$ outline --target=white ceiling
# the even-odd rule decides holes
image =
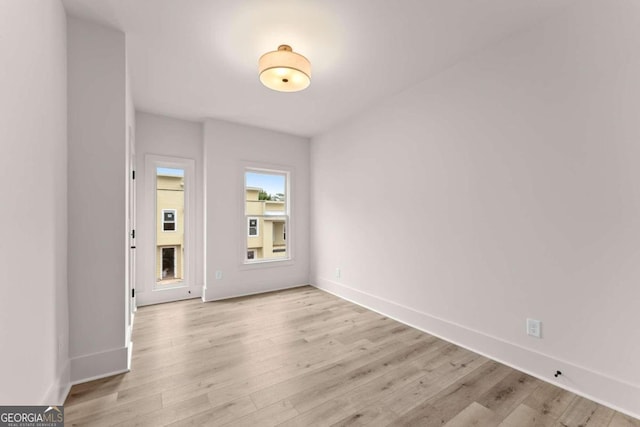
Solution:
[[[384,97],[391,95],[432,76],[478,50],[537,23],[576,0],[62,0],[70,15],[91,19],[127,33],[127,54],[135,106],[139,110],[193,120],[212,117],[305,136],[313,136],[329,129]],[[260,84],[257,74],[257,62],[260,55],[276,48],[280,44],[288,44],[312,62],[312,84],[306,91],[295,93],[282,93],[271,91]]]

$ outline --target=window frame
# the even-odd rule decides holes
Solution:
[[[293,187],[292,182],[294,178],[294,172],[293,168],[289,166],[269,164],[260,164],[243,162],[240,169],[241,197],[241,202],[240,211],[243,218],[242,223],[242,235],[243,241],[240,246],[241,252],[239,257],[240,261],[240,269],[283,266],[294,264],[294,248],[293,241],[290,236],[295,234],[295,227],[293,226],[294,200],[292,189]],[[246,206],[247,172],[259,173],[284,176],[285,186],[284,212],[276,214],[256,215],[247,213]],[[283,239],[286,244],[286,257],[248,260],[248,251],[253,250],[257,255],[257,251],[253,248],[248,248],[248,237],[257,237],[255,236],[248,236],[248,218],[258,218],[258,228],[261,228],[259,224],[260,219],[276,218],[281,217],[285,223],[287,238]],[[263,234],[259,229],[258,235]]]

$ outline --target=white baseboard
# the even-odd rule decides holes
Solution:
[[[640,386],[607,375],[506,341],[402,305],[327,279],[318,278],[312,286],[369,309],[388,317],[504,364],[518,370],[626,414],[635,418],[640,418]],[[563,374],[556,379],[553,375],[559,369]]]
[[[223,294],[215,295],[209,298],[204,293],[202,297],[203,302],[207,302],[218,301],[227,299],[236,298],[273,292],[285,290],[289,289],[293,289],[306,286],[309,286],[309,284],[300,284],[298,285],[294,285],[282,287],[277,287],[271,288],[252,291],[243,293],[233,294]]]
[[[128,347],[120,347],[120,348],[109,350],[103,352],[76,357],[71,360],[71,373],[70,378],[71,384],[77,384],[126,372],[128,372],[128,361],[129,351]]]
[[[133,346],[133,342],[131,341],[130,340],[128,345],[127,364],[127,370],[130,371],[131,369],[132,364]]]
[[[71,387],[70,376],[70,362],[67,361],[53,384],[49,388],[41,404],[49,406],[54,405],[62,406],[64,403]]]
[[[151,305],[177,301],[197,298],[201,298],[202,294],[202,286],[186,286],[184,287],[179,287],[148,291],[144,291],[141,289],[136,290],[136,308]]]

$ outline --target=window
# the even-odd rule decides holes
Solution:
[[[156,224],[155,247],[155,289],[166,289],[172,287],[185,286],[185,249],[187,238],[185,231],[189,226],[185,216],[186,211],[185,182],[187,168],[178,164],[159,162],[155,165],[155,210]]]
[[[290,230],[287,225],[290,219],[288,186],[289,172],[276,170],[258,169],[247,168],[244,175],[244,205],[247,228],[245,240],[245,263],[286,260],[290,259],[290,249],[287,243],[287,235]]]
[[[257,237],[259,236],[258,225],[258,218],[248,218],[248,236],[251,237]]]
[[[176,231],[176,209],[162,209],[162,231]]]

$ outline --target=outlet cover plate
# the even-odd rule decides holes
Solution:
[[[534,319],[527,318],[526,321],[527,335],[532,336],[537,338],[541,338],[541,321]]]

